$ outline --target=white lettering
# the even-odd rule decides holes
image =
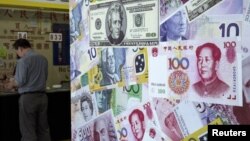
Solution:
[[[224,135],[223,131],[219,131],[219,136],[223,136]]]
[[[216,136],[214,135],[218,136],[218,129],[212,129],[212,136]]]
[[[246,136],[246,131],[234,131],[231,129],[228,131],[220,131],[217,129],[212,129],[212,136]]]
[[[246,136],[246,131],[240,131],[242,132],[242,136]]]

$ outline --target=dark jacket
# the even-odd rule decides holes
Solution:
[[[210,83],[212,84],[204,85],[205,84],[201,81],[200,81],[194,84],[193,86],[195,90],[198,94],[199,96],[204,97],[217,97],[217,98],[221,96],[224,93],[229,90],[229,86],[225,83],[222,81],[217,77],[214,82]]]

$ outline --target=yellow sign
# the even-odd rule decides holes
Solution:
[[[19,7],[36,8],[45,8],[58,10],[65,11],[69,10],[69,2],[66,0],[66,2],[59,0],[52,0],[54,1],[48,0],[1,0],[0,2],[0,6],[6,6],[15,7]]]
[[[0,47],[0,58],[5,58],[7,55],[7,49],[5,47],[1,46]]]

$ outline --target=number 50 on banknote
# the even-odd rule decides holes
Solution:
[[[148,51],[149,55],[149,82],[151,94],[157,96],[181,98],[187,97],[193,101],[231,105],[242,105],[242,79],[241,58],[240,49],[241,45],[236,38],[227,38],[227,39],[192,41],[187,41],[167,43],[162,43],[159,48],[152,48]]]

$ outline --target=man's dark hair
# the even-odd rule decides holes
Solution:
[[[200,53],[203,48],[207,48],[211,49],[214,61],[215,60],[216,61],[220,61],[221,55],[221,51],[220,50],[215,44],[211,43],[206,43],[200,46],[199,45],[197,49],[196,50],[196,57],[199,58]]]
[[[82,104],[84,101],[88,101],[86,102],[88,103],[91,110],[91,114],[93,114],[93,104],[91,98],[85,95],[81,98],[80,103],[81,103],[80,107],[81,105],[81,111],[83,111]]]
[[[144,116],[143,112],[138,109],[134,109],[136,110],[133,110],[129,116],[129,123],[132,124],[131,121],[132,123],[132,115],[137,114],[141,122],[144,122]]]
[[[115,13],[119,13],[119,18],[120,16],[121,21],[123,21],[123,14],[122,7],[120,3],[113,3],[110,7],[110,9],[108,15],[108,24],[109,30],[111,30],[112,20],[112,14]],[[122,23],[121,24],[122,26]]]
[[[31,45],[29,41],[25,39],[21,39],[23,38],[16,40],[14,44],[13,45],[14,49],[17,50],[18,50],[18,47],[27,48],[31,48]]]

